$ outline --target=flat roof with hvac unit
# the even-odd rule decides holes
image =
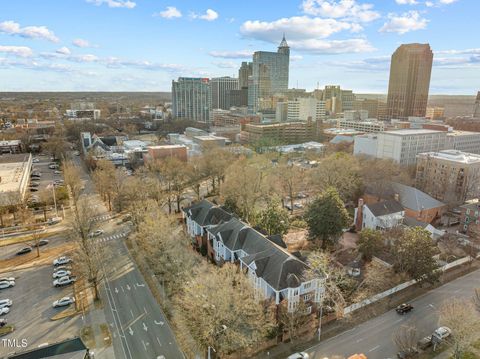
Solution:
[[[18,202],[22,201],[24,199],[28,184],[32,162],[31,154],[27,153],[28,154],[16,154],[0,155],[0,206],[12,204],[12,198],[18,195]]]

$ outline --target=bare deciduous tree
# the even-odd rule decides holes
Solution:
[[[307,307],[303,300],[300,299],[294,309],[289,311],[287,303],[285,302],[280,305],[278,317],[278,321],[282,328],[284,332],[288,332],[289,338],[293,344],[299,337],[299,330],[307,324],[311,318],[310,313],[307,312]]]
[[[480,316],[471,300],[465,299],[453,298],[443,303],[439,311],[439,324],[449,327],[452,331],[452,335],[449,338],[453,348],[453,357],[456,359],[460,359],[465,352],[469,349],[473,342],[478,337],[478,333],[480,330]]]
[[[393,334],[393,340],[399,350],[408,353],[410,353],[415,347],[419,338],[417,330],[414,326],[403,325]]]

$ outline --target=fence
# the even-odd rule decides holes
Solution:
[[[344,309],[344,315],[350,314],[354,311],[376,302],[393,294],[413,285],[417,283],[417,280],[411,280],[389,289],[357,303],[352,304]],[[438,270],[443,272],[450,269],[464,264],[468,262],[473,260],[474,258],[467,256],[468,257],[461,258],[457,260],[447,264],[439,268]],[[476,257],[478,258],[480,257],[480,255]]]

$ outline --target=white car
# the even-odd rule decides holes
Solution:
[[[444,326],[437,328],[432,335],[442,340],[450,336],[451,334],[451,329],[445,326]]]
[[[67,306],[71,304],[75,303],[75,298],[71,297],[64,297],[60,299],[55,301],[54,301],[52,306],[55,308],[60,307]]]
[[[0,308],[0,315],[6,314],[9,313],[10,309],[9,307],[2,307],[4,308]]]
[[[1,299],[0,302],[0,308],[6,307],[10,307],[13,303],[13,301],[9,299]]]
[[[54,266],[58,266],[70,263],[72,262],[72,258],[71,260],[69,257],[63,256],[54,260],[53,263]]]
[[[92,231],[89,235],[89,237],[96,237],[101,235],[105,232],[104,231],[100,229],[98,230],[97,230],[93,232]]]
[[[304,352],[298,352],[289,356],[287,359],[308,359],[310,358],[308,353]]]
[[[54,173],[55,174],[60,175],[63,173],[59,170],[55,170]]]
[[[52,274],[53,279],[62,278],[60,277],[70,276],[71,274],[71,272],[67,270],[60,270],[55,272],[54,271],[53,276]]]
[[[15,278],[13,277],[2,277],[1,279],[0,277],[0,282],[7,281],[15,281]]]
[[[41,161],[37,158],[34,158],[32,161],[33,163],[37,163]]]
[[[76,278],[67,276],[56,279],[56,280],[53,281],[53,286],[57,287],[64,286],[71,284],[73,284],[76,280]]]
[[[4,289],[9,288],[15,286],[15,281],[1,281],[0,284],[0,289]]]
[[[63,220],[62,219],[61,217],[52,217],[54,218],[49,218],[47,221],[48,224],[51,225],[59,223]]]

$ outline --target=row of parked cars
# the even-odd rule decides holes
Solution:
[[[0,298],[0,316],[2,316],[9,313],[10,312],[10,308],[13,304],[13,300],[6,298]],[[0,278],[0,289],[3,293],[3,290],[10,288],[15,286],[15,278],[13,277],[3,277],[5,278]],[[4,318],[0,318],[0,327],[2,327],[6,325],[8,320]]]
[[[63,256],[58,258],[53,261],[54,270],[52,275],[53,281],[53,286],[57,287],[61,287],[66,286],[72,284],[76,281],[76,277],[72,275],[72,268],[70,264],[73,262],[72,259],[66,256]],[[76,302],[74,297],[65,296],[53,302],[52,306],[55,308],[61,307],[68,306]]]

